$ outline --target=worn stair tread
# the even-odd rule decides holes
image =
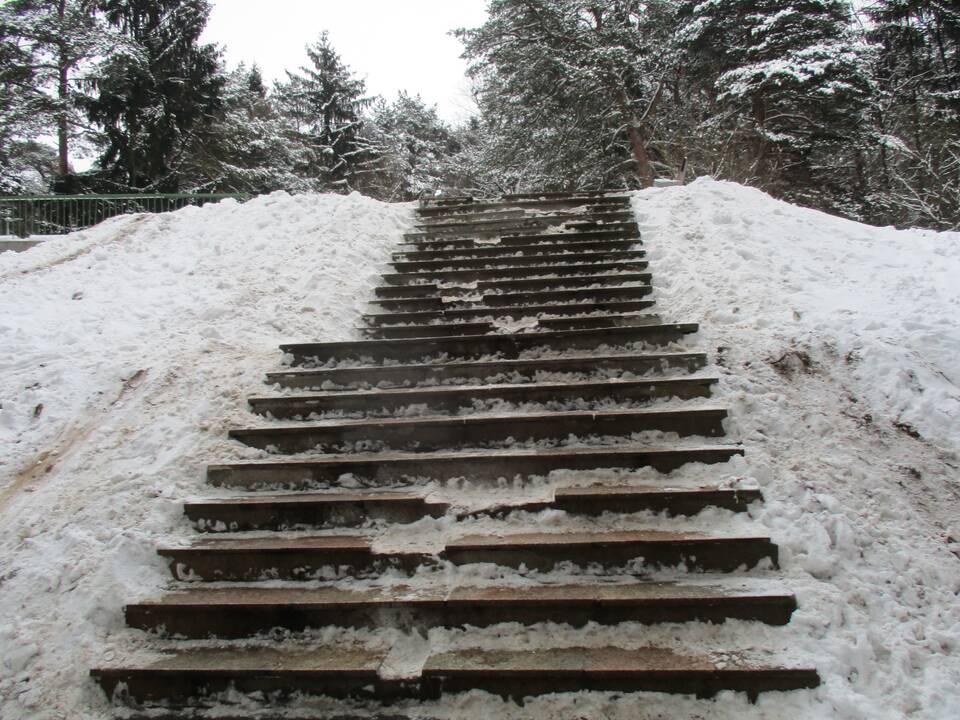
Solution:
[[[586,316],[569,316],[558,318],[539,318],[535,324],[523,325],[513,328],[501,326],[493,322],[482,321],[439,323],[387,324],[378,324],[358,327],[353,330],[360,336],[369,338],[432,337],[442,337],[497,333],[513,333],[517,332],[534,333],[579,329],[631,327],[664,324],[661,315],[630,313]]]
[[[648,266],[648,261],[625,259],[621,260],[595,261],[584,259],[577,262],[565,262],[553,264],[496,266],[492,267],[469,269],[441,269],[415,272],[385,273],[381,275],[381,282],[390,285],[413,285],[439,278],[442,279],[471,281],[486,278],[518,278],[526,280],[559,278],[564,276],[606,272],[615,272],[644,271]]]
[[[280,506],[296,506],[310,504],[343,504],[379,502],[387,502],[401,504],[425,504],[427,499],[421,494],[395,490],[375,491],[313,493],[303,493],[272,495],[256,495],[237,498],[211,498],[187,502],[192,507],[212,507],[241,504],[251,506],[263,505]]]
[[[528,232],[514,232],[503,235],[452,237],[433,239],[427,239],[425,233],[405,233],[399,246],[399,252],[468,249],[483,247],[505,248],[521,245],[546,245],[560,247],[585,241],[606,240],[630,240],[641,243],[641,235],[637,223],[633,222],[606,224],[597,228],[574,228],[556,232],[549,228],[545,231],[538,229]]]
[[[561,212],[548,214],[512,213],[506,217],[497,217],[474,215],[462,215],[456,218],[436,219],[421,218],[415,227],[427,233],[457,230],[461,228],[479,228],[496,227],[503,224],[563,224],[569,222],[594,223],[602,223],[606,221],[619,222],[631,220],[634,216],[629,208],[611,208],[585,213]]]
[[[476,258],[440,259],[432,260],[392,260],[388,263],[399,273],[419,273],[449,270],[485,269],[524,267],[535,268],[566,264],[608,262],[615,260],[638,259],[644,258],[646,253],[642,250],[602,250],[590,252],[545,254],[529,256],[511,254]]]
[[[414,359],[445,353],[452,356],[470,356],[506,353],[514,355],[531,348],[557,346],[570,350],[609,344],[620,345],[638,342],[661,342],[668,344],[677,340],[684,335],[698,332],[699,326],[695,323],[670,323],[666,324],[608,329],[555,331],[532,334],[510,334],[459,336],[448,338],[371,340],[285,344],[280,346],[281,351],[291,355],[295,364],[317,360],[321,362],[337,358]]]
[[[624,436],[646,431],[670,432],[683,436],[719,437],[724,434],[723,422],[727,416],[727,409],[718,407],[680,408],[666,409],[525,412],[513,414],[485,414],[325,420],[300,421],[297,425],[231,429],[228,437],[250,446],[281,453],[328,452],[352,443],[376,442],[383,448],[412,449],[423,452],[493,442],[555,439],[561,440],[573,435],[584,437],[609,435]]]
[[[692,371],[706,366],[706,355],[702,353],[655,353],[651,354],[629,354],[590,356],[570,356],[558,358],[454,362],[430,364],[412,364],[397,366],[368,366],[276,372],[267,374],[265,383],[298,388],[320,388],[327,383],[342,385],[365,382],[375,386],[392,378],[408,379],[421,374],[424,380],[440,381],[461,378],[488,379],[507,374],[535,379],[538,372],[554,373],[561,372],[588,374],[603,370],[619,370],[627,372],[648,372],[680,367]],[[399,379],[393,384],[401,385]]]
[[[255,413],[282,419],[299,415],[305,417],[311,413],[335,410],[375,410],[449,401],[463,402],[462,407],[470,407],[473,401],[494,398],[531,402],[531,396],[542,395],[544,400],[581,397],[585,393],[592,397],[602,393],[621,400],[635,398],[645,391],[646,396],[683,393],[684,397],[707,396],[710,388],[718,382],[717,377],[687,377],[675,378],[607,379],[593,381],[535,382],[516,384],[448,385],[411,389],[396,389],[330,392],[320,395],[303,395],[249,398],[248,402]]]
[[[760,535],[738,535],[702,532],[645,529],[626,531],[569,532],[521,532],[499,535],[470,535],[448,541],[440,557],[457,565],[488,564],[548,572],[567,562],[580,567],[630,568],[640,561],[644,567],[666,567],[685,566],[692,569],[731,572],[744,567],[750,569],[766,561],[776,567],[778,560],[778,548],[768,537]]]
[[[541,278],[524,277],[517,279],[479,280],[464,286],[431,284],[377,286],[374,290],[376,299],[369,301],[375,303],[389,299],[416,298],[451,298],[451,302],[459,295],[484,295],[497,292],[504,293],[517,290],[581,288],[635,284],[646,285],[653,278],[650,272],[630,272],[594,274],[590,272],[580,274]]]
[[[481,451],[415,453],[409,452],[373,453],[318,457],[304,460],[266,461],[211,465],[207,469],[207,481],[215,486],[240,488],[277,487],[301,489],[318,485],[337,485],[341,476],[347,474],[373,484],[391,483],[424,477],[439,479],[459,477],[477,480],[545,475],[554,470],[582,470],[604,468],[631,469],[649,467],[666,472],[693,462],[709,464],[723,463],[743,453],[741,446],[716,444],[665,447],[647,446],[617,446],[520,450],[489,449]]]
[[[382,520],[395,524],[412,523],[427,517],[442,517],[449,509],[449,504],[427,500],[422,494],[369,490],[356,492],[301,493],[277,495],[268,494],[228,498],[192,500],[184,504],[185,515],[203,532],[231,532],[251,530],[285,530],[302,527],[316,528],[365,526],[374,520]]]
[[[193,540],[188,545],[159,546],[156,551],[163,556],[180,555],[209,552],[246,554],[250,552],[267,553],[280,553],[294,550],[317,551],[331,550],[335,551],[346,550],[370,554],[374,554],[371,538],[363,535],[323,535],[319,536],[303,534],[287,535],[277,533],[269,536],[255,537],[207,537]]]
[[[578,207],[594,205],[630,207],[630,195],[600,195],[598,196],[565,196],[526,198],[521,197],[498,200],[487,200],[443,206],[418,208],[417,213],[423,217],[440,217],[446,215],[456,215],[464,213],[475,213],[506,208],[546,208],[567,206]]]
[[[587,317],[596,316],[601,317],[608,314],[635,313],[654,307],[655,302],[651,300],[634,300],[599,303],[574,303],[550,305],[527,305],[511,307],[478,308],[423,311],[406,313],[402,312],[365,314],[363,317],[366,321],[381,324],[412,322],[410,323],[437,321],[462,321],[491,320],[505,318],[515,320],[534,317],[557,318],[573,316]]]
[[[465,259],[496,258],[514,256],[535,256],[548,255],[559,257],[585,252],[619,250],[626,250],[642,242],[638,239],[624,238],[620,239],[599,239],[571,242],[555,247],[543,244],[525,244],[502,245],[498,244],[469,248],[438,250],[409,250],[391,253],[394,261],[409,262],[428,260],[444,260],[459,261]]]
[[[585,322],[610,323],[612,327],[616,323],[641,321],[653,324],[662,324],[666,321],[660,314],[633,312],[595,312],[566,314],[556,317],[540,313],[523,317],[530,323],[517,325],[515,331],[534,330],[538,328],[549,329],[551,324]],[[357,330],[375,330],[397,328],[417,328],[428,329],[436,327],[444,328],[450,326],[491,325],[501,331],[508,332],[512,329],[497,322],[504,317],[493,318],[498,313],[488,312],[490,320],[464,320],[456,318],[445,320],[442,316],[436,319],[428,318],[423,321],[395,320],[390,314],[362,316],[367,325],[355,328]]]
[[[540,290],[528,292],[511,292],[495,294],[484,294],[477,299],[471,298],[463,299],[453,298],[450,303],[445,303],[443,299],[435,297],[421,298],[376,298],[370,302],[390,310],[407,311],[415,310],[470,309],[493,309],[502,306],[535,305],[569,302],[591,302],[599,304],[612,301],[630,301],[649,296],[654,291],[651,285],[624,284],[606,287],[571,288],[554,290]]]
[[[422,670],[424,680],[437,679],[445,693],[482,690],[516,699],[548,693],[595,691],[637,692],[647,691],[694,694],[700,697],[710,697],[723,690],[744,691],[753,699],[761,692],[816,688],[820,681],[816,669],[770,665],[733,652],[720,653],[718,658],[660,647],[642,647],[637,649],[573,647],[515,651],[463,650],[430,656]]]

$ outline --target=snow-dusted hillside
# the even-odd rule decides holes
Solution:
[[[707,350],[721,379],[716,401],[731,408],[730,438],[747,444],[747,457],[711,473],[759,482],[768,498],[752,517],[781,545],[782,574],[802,606],[789,627],[756,630],[759,644],[815,660],[825,684],[814,692],[763,695],[757,705],[725,693],[713,705],[687,698],[594,700],[575,697],[538,699],[521,708],[471,694],[436,708],[436,717],[783,718],[950,718],[960,704],[960,564],[949,538],[960,538],[960,388],[960,235],[871,228],[778,202],[747,187],[702,180],[687,186],[638,192],[634,205],[650,258],[660,311],[668,319],[699,321],[703,330],[689,344]],[[226,429],[249,422],[244,398],[263,392],[262,373],[279,365],[278,342],[348,337],[384,261],[411,219],[410,205],[388,205],[360,197],[272,195],[241,205],[226,203],[164,215],[123,217],[25,252],[0,256],[0,705],[0,718],[107,718],[105,702],[86,676],[87,669],[145,641],[123,628],[122,603],[154,593],[167,582],[167,570],[154,554],[154,543],[187,532],[179,502],[204,493],[203,465],[255,453],[226,440]],[[553,627],[517,631],[520,644],[548,631],[561,644],[569,631]],[[743,633],[744,623],[706,630],[721,641]],[[617,641],[615,628],[589,629],[597,643]],[[629,640],[640,643],[669,638],[669,626]],[[457,633],[430,635],[430,643],[456,646]]]

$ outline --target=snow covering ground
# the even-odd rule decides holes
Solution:
[[[660,313],[668,319],[699,321],[703,330],[688,345],[708,351],[721,382],[711,403],[731,408],[730,438],[746,443],[747,457],[722,468],[683,468],[670,476],[671,484],[707,479],[760,484],[767,499],[745,519],[717,510],[677,527],[750,526],[767,531],[781,547],[781,570],[769,573],[796,592],[801,608],[786,628],[758,628],[748,623],[640,628],[495,628],[476,633],[444,631],[396,643],[399,669],[434,650],[480,645],[607,644],[777,648],[784,659],[815,663],[825,682],[817,691],[763,695],[755,706],[729,693],[712,702],[656,696],[590,698],[577,695],[535,699],[522,708],[474,693],[431,707],[432,717],[565,718],[953,718],[960,704],[960,544],[960,460],[960,235],[874,228],[794,207],[738,185],[703,181],[637,193],[633,204],[650,258]],[[226,440],[228,428],[251,423],[244,398],[263,393],[262,374],[278,367],[281,341],[348,339],[392,247],[412,220],[412,206],[384,204],[358,196],[288,196],[279,192],[241,205],[229,202],[162,215],[123,217],[21,253],[0,255],[0,603],[0,718],[107,718],[110,710],[86,672],[154,642],[123,627],[122,604],[161,591],[170,576],[154,545],[190,535],[179,505],[187,497],[213,494],[203,483],[204,464],[260,455]],[[503,520],[500,527],[573,529],[578,521],[554,513]],[[450,522],[434,521],[408,530],[430,542],[457,531]],[[372,641],[359,633],[318,633],[325,642]],[[607,517],[604,527],[637,527],[650,520]],[[492,527],[488,520],[470,524],[469,532]],[[550,481],[590,481],[557,473]],[[522,582],[522,578],[492,577],[489,582]]]

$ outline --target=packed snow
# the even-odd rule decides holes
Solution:
[[[949,718],[960,704],[960,578],[957,465],[960,448],[960,286],[960,234],[874,228],[788,205],[741,185],[700,180],[684,187],[657,188],[635,194],[634,207],[654,274],[657,310],[666,319],[702,323],[686,346],[707,351],[720,382],[710,403],[730,407],[730,440],[745,442],[747,456],[725,466],[682,468],[665,480],[675,486],[708,481],[762,487],[767,501],[744,518],[716,509],[690,519],[606,515],[589,526],[608,530],[649,527],[768,532],[781,548],[781,569],[736,575],[737,584],[768,578],[796,592],[800,607],[789,627],[770,628],[744,623],[570,628],[547,626],[431,631],[426,638],[394,631],[318,631],[299,638],[304,643],[352,643],[390,653],[383,670],[396,677],[414,673],[429,654],[464,647],[636,646],[773,649],[784,662],[815,663],[825,683],[815,691],[763,695],[755,706],[733,693],[708,701],[680,697],[563,695],[530,700],[523,708],[474,692],[429,707],[431,717],[556,718]],[[281,341],[349,339],[392,247],[413,221],[411,205],[387,205],[359,196],[291,196],[279,192],[242,204],[229,202],[167,214],[123,217],[0,259],[0,402],[0,715],[4,718],[108,718],[110,709],[86,671],[151,649],[157,641],[123,627],[122,605],[169,587],[169,571],[154,553],[155,545],[190,540],[181,505],[185,498],[216,494],[202,482],[204,464],[263,455],[226,440],[227,428],[253,423],[244,398],[264,394],[263,372],[279,369]],[[552,511],[454,522],[450,517],[379,532],[377,547],[441,546],[453,534],[537,528],[558,533],[586,529],[585,521]],[[557,473],[526,486],[426,486],[423,491],[467,504],[546,498],[557,484],[664,481],[642,470],[636,473]],[[465,568],[459,582],[524,584],[522,574]],[[318,700],[301,707],[303,714],[333,711],[334,705]],[[437,582],[436,574],[422,573],[412,584]],[[356,587],[395,579],[353,581]]]

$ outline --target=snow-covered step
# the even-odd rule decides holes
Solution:
[[[539,263],[535,265],[512,264],[500,266],[482,267],[458,270],[449,268],[414,272],[383,273],[380,280],[386,285],[406,285],[439,280],[449,282],[457,281],[468,282],[497,278],[517,278],[556,277],[565,275],[592,274],[612,272],[636,272],[644,270],[648,267],[647,261],[641,259],[644,253],[618,253],[623,257],[607,260],[593,259],[584,255],[561,263],[545,264],[543,258],[534,258]]]
[[[137,629],[191,638],[221,637],[241,638],[276,629],[295,632],[326,627],[387,628],[425,631],[437,627],[480,627],[515,622],[530,625],[549,622],[581,627],[589,623],[612,625],[624,622],[644,623],[721,622],[734,618],[779,626],[788,623],[797,603],[794,596],[781,588],[719,579],[708,582],[634,582],[619,584],[585,583],[581,584],[437,588],[412,590],[408,587],[353,590],[327,586],[318,588],[241,586],[234,588],[197,588],[168,593],[159,598],[125,606],[126,624]]]
[[[396,261],[424,261],[445,260],[458,262],[469,259],[490,258],[498,258],[506,256],[540,256],[547,255],[555,257],[585,253],[619,251],[629,250],[638,244],[638,239],[617,239],[615,240],[587,240],[580,242],[572,242],[555,246],[544,244],[519,244],[502,246],[498,245],[446,250],[414,250],[392,253],[392,259]]]
[[[490,322],[454,322],[447,323],[378,324],[373,326],[355,328],[362,337],[373,338],[428,337],[468,335],[509,331]],[[560,318],[544,318],[523,329],[523,332],[557,331],[581,329],[625,327],[662,324],[662,319],[659,315],[641,314],[574,316]]]
[[[570,223],[587,224],[615,222],[630,222],[634,219],[629,208],[616,207],[599,209],[584,213],[564,212],[548,214],[511,213],[504,217],[491,217],[485,214],[462,215],[455,218],[440,218],[436,219],[422,218],[414,227],[432,236],[439,233],[508,228],[518,225],[536,225],[548,227]]]
[[[254,530],[282,530],[299,527],[323,528],[328,527],[357,527],[374,520],[395,523],[411,523],[426,517],[442,517],[449,509],[449,504],[429,501],[420,494],[396,491],[324,492],[322,493],[296,493],[277,495],[249,495],[237,498],[223,498],[189,501],[184,504],[184,513],[199,530],[209,532],[230,532]]]
[[[538,230],[523,232],[514,232],[509,235],[490,233],[454,238],[445,238],[428,241],[423,233],[407,233],[398,248],[399,252],[417,251],[424,252],[459,250],[479,248],[508,248],[518,246],[543,246],[549,248],[561,248],[568,245],[575,245],[587,241],[600,241],[629,240],[635,243],[641,243],[639,228],[636,223],[613,223],[603,225],[602,229],[590,230],[580,228],[558,232],[545,232]]]
[[[418,208],[417,215],[423,218],[452,218],[489,211],[514,208],[553,211],[575,208],[582,208],[586,211],[593,209],[615,209],[619,207],[629,207],[630,197],[626,195],[619,196],[612,195],[593,197],[565,197],[530,199],[498,200],[468,203],[435,208],[431,207]]]
[[[176,580],[226,581],[254,581],[262,579],[299,580],[327,579],[348,573],[355,577],[380,575],[388,571],[412,573],[418,568],[448,562],[456,565],[489,564],[548,573],[563,563],[579,568],[625,569],[629,566],[654,569],[683,566],[690,570],[731,572],[740,568],[751,569],[762,563],[777,566],[778,549],[767,536],[654,530],[526,533],[472,535],[448,541],[436,554],[410,549],[378,551],[370,537],[363,535],[312,535],[304,533],[275,533],[268,536],[243,536],[202,538],[186,546],[159,547],[157,553],[168,561]]]
[[[415,493],[395,491],[337,491],[320,493],[253,494],[235,497],[190,501],[185,503],[185,514],[201,532],[229,532],[301,529],[319,529],[362,526],[373,520],[402,524],[414,522],[426,517],[440,517],[452,509],[448,503],[428,500]],[[538,512],[546,510],[561,510],[572,516],[593,516],[605,513],[629,514],[643,512],[665,513],[672,516],[692,516],[711,506],[744,513],[752,503],[762,501],[760,490],[703,485],[690,487],[648,486],[601,486],[557,488],[552,499],[508,504],[495,504],[482,508],[457,512],[459,517],[476,516],[505,517],[514,512]]]
[[[249,490],[274,489],[302,490],[345,486],[348,481],[351,488],[361,485],[372,487],[421,482],[428,479],[443,481],[456,478],[474,481],[495,481],[501,478],[512,479],[546,475],[555,470],[635,469],[650,468],[666,473],[690,463],[717,464],[744,453],[738,445],[687,445],[676,443],[669,446],[609,446],[512,450],[494,449],[471,451],[424,453],[373,453],[315,457],[305,460],[264,461],[211,465],[207,469],[207,481],[214,486]]]
[[[820,681],[816,669],[777,664],[731,652],[685,651],[655,647],[631,649],[573,647],[514,651],[466,650],[429,656],[418,676],[406,678],[382,677],[378,671],[386,660],[386,650],[377,652],[341,646],[315,646],[307,647],[231,647],[182,650],[149,662],[94,669],[91,673],[109,697],[137,704],[208,704],[212,696],[229,691],[258,697],[323,696],[370,702],[393,703],[400,699],[423,700],[478,690],[517,700],[552,693],[602,692],[623,694],[639,692],[678,693],[706,698],[723,691],[745,692],[751,700],[763,692],[816,688]]]
[[[476,402],[501,401],[519,404],[582,401],[636,402],[669,397],[683,399],[708,397],[717,380],[711,377],[678,377],[674,378],[609,379],[586,381],[546,382],[447,386],[407,389],[370,390],[351,392],[336,391],[317,395],[302,395],[252,398],[248,401],[253,412],[279,419],[296,419],[309,417],[312,413],[348,412],[376,413],[395,412],[409,406],[421,406],[434,412],[456,412],[462,409],[472,409]]]
[[[376,298],[371,302],[387,310],[402,312],[433,311],[448,309],[456,309],[513,307],[525,305],[534,306],[565,303],[593,303],[600,305],[604,303],[636,301],[650,295],[653,291],[651,285],[629,284],[621,284],[620,279],[610,279],[614,286],[592,287],[599,284],[591,282],[591,287],[519,292],[487,293],[475,300],[471,297],[460,300],[454,299],[446,303],[442,297],[382,298]],[[570,283],[556,283],[560,285],[577,283],[577,278],[570,278]],[[521,281],[527,283],[532,281]]]
[[[677,434],[682,437],[720,437],[724,435],[723,421],[728,417],[725,408],[699,407],[695,408],[550,412],[389,418],[312,422],[307,421],[295,426],[270,426],[229,430],[229,437],[252,447],[287,454],[307,452],[352,452],[355,447],[423,452],[481,446],[506,442],[559,442],[572,435],[582,438],[597,436],[629,437],[633,434],[652,431]]]
[[[444,338],[371,340],[319,343],[303,343],[280,345],[281,351],[289,355],[294,365],[324,364],[330,361],[360,361],[367,359],[377,362],[416,362],[427,357],[440,357],[469,359],[492,355],[507,359],[517,358],[524,352],[536,349],[553,350],[592,350],[602,346],[621,347],[637,343],[653,346],[662,346],[681,341],[686,335],[697,332],[699,326],[693,322],[643,326],[560,331],[529,334],[495,334]]]
[[[457,565],[483,563],[548,572],[564,562],[580,567],[624,568],[638,562],[645,567],[671,567],[682,565],[689,569],[731,572],[741,567],[752,568],[764,562],[777,566],[778,548],[767,536],[748,536],[653,530],[603,532],[535,532],[496,535],[488,534],[467,536],[447,542],[441,557]]]
[[[477,269],[492,269],[504,267],[527,267],[538,268],[574,263],[605,263],[624,260],[639,260],[645,257],[645,251],[639,250],[614,249],[608,250],[543,254],[528,256],[509,254],[471,258],[423,260],[396,260],[389,263],[398,273],[413,273],[417,274],[433,271]]]
[[[516,320],[527,318],[555,319],[566,316],[588,317],[593,315],[634,313],[648,309],[655,305],[654,301],[649,300],[592,303],[576,303],[487,308],[472,308],[413,312],[381,313],[367,314],[362,317],[368,322],[380,325],[433,322],[507,319]]]
[[[276,372],[267,374],[265,382],[287,388],[323,390],[331,387],[402,387],[481,380],[501,383],[507,381],[514,383],[534,382],[544,374],[560,373],[593,376],[602,373],[629,373],[637,375],[674,370],[693,372],[706,366],[706,355],[702,353],[661,353],[633,354],[609,354],[536,359],[502,360],[399,365],[391,366],[367,366]]]
[[[476,281],[463,286],[447,286],[434,283],[411,285],[399,285],[377,286],[374,290],[377,303],[382,299],[442,298],[447,304],[456,302],[462,298],[470,299],[478,295],[541,290],[614,287],[629,285],[648,285],[652,278],[652,274],[648,272],[597,273],[593,267],[585,267],[581,274],[552,277],[485,280]],[[639,263],[641,269],[646,270],[645,263]]]

